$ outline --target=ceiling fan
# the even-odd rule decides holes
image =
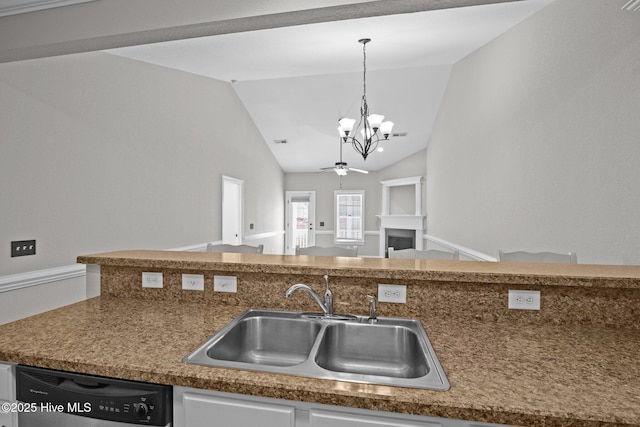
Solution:
[[[339,141],[340,147],[340,158],[339,162],[336,162],[334,166],[329,167],[321,168],[321,171],[327,171],[331,170],[335,171],[338,176],[346,176],[349,171],[357,172],[364,174],[368,174],[368,171],[360,169],[348,167],[347,163],[343,161],[342,154],[342,149],[343,141],[341,140]]]

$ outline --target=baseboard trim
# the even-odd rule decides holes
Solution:
[[[83,264],[75,264],[71,265],[63,266],[9,275],[0,277],[0,293],[43,284],[65,280],[78,277],[82,277],[86,275],[86,266]]]

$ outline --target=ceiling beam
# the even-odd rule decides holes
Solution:
[[[0,63],[101,50],[152,43],[240,32],[309,24],[369,17],[490,4],[511,2],[519,0],[378,0],[301,10],[297,10],[253,16],[246,16],[246,12],[238,11],[241,17],[157,28],[95,36],[90,35],[91,25],[87,22],[75,22],[79,29],[70,28],[69,32],[76,35],[63,40],[53,41],[50,34],[47,38],[46,30],[36,23],[42,24],[43,16],[39,15],[50,11],[42,11],[0,18],[1,27],[9,28],[10,19],[20,19],[20,25],[11,28],[34,29],[43,37],[29,37],[36,40],[28,45],[24,45],[25,37],[15,37],[16,43],[12,47],[11,38],[4,34],[0,39],[5,39],[0,46]],[[109,2],[95,2],[82,5],[95,20],[95,13],[91,14],[90,6],[109,7]],[[61,14],[46,22],[60,22]],[[69,6],[67,11],[78,6]],[[117,11],[113,11],[113,16],[117,16]],[[34,25],[29,27],[30,19]],[[73,27],[73,22],[67,22]]]

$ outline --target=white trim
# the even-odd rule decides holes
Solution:
[[[420,184],[423,178],[422,176],[417,176],[413,177],[395,179],[379,181],[384,186],[390,187],[410,185],[415,185]]]
[[[225,175],[222,175],[222,216],[221,227],[223,244],[234,244],[232,245],[242,244],[244,237],[244,180]],[[226,192],[233,188],[226,184],[232,184],[238,187],[238,198],[237,202],[239,203],[238,209],[233,209],[229,212],[228,205],[225,201],[229,201]],[[229,237],[229,213],[237,215],[234,222],[237,222],[237,233],[235,236]]]
[[[277,230],[275,231],[267,232],[249,235],[245,236],[243,240],[246,241],[251,241],[264,239],[283,235],[285,234],[285,230]]]
[[[11,0],[7,1],[5,0],[5,5],[0,8],[0,17],[36,11],[46,9],[82,3],[90,2],[96,0]]]
[[[222,241],[219,241],[215,242],[208,242],[192,245],[181,247],[169,249],[166,250],[170,251],[174,251],[195,252],[201,252],[206,251],[207,246],[209,243],[216,244],[222,244]]]
[[[335,230],[316,230],[316,234],[325,235],[331,235],[335,234]],[[365,229],[364,234],[366,236],[377,236],[381,233],[377,230],[367,231]]]
[[[475,250],[462,246],[428,234],[424,234],[423,237],[424,239],[445,247],[454,250],[458,250],[460,254],[476,260],[482,261],[497,262],[497,258],[491,256]]]
[[[74,264],[70,265],[57,267],[3,276],[0,277],[0,292],[6,292],[28,287],[64,280],[77,277],[81,277],[86,275],[86,265],[82,264]]]

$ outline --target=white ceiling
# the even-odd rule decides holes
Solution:
[[[373,39],[367,46],[367,98],[372,113],[383,114],[396,124],[394,132],[408,132],[406,137],[395,137],[381,144],[386,151],[373,154],[365,161],[348,146],[344,146],[344,157],[351,167],[372,170],[378,170],[426,148],[453,64],[530,16],[554,0],[524,0],[497,4],[360,19],[230,34],[108,50],[109,53],[217,79],[231,82],[269,147],[285,172],[315,172],[338,161],[339,140],[337,134],[337,121],[342,117],[358,118],[362,88],[362,45],[356,41],[364,36]],[[286,139],[288,144],[276,144],[274,140]]]

